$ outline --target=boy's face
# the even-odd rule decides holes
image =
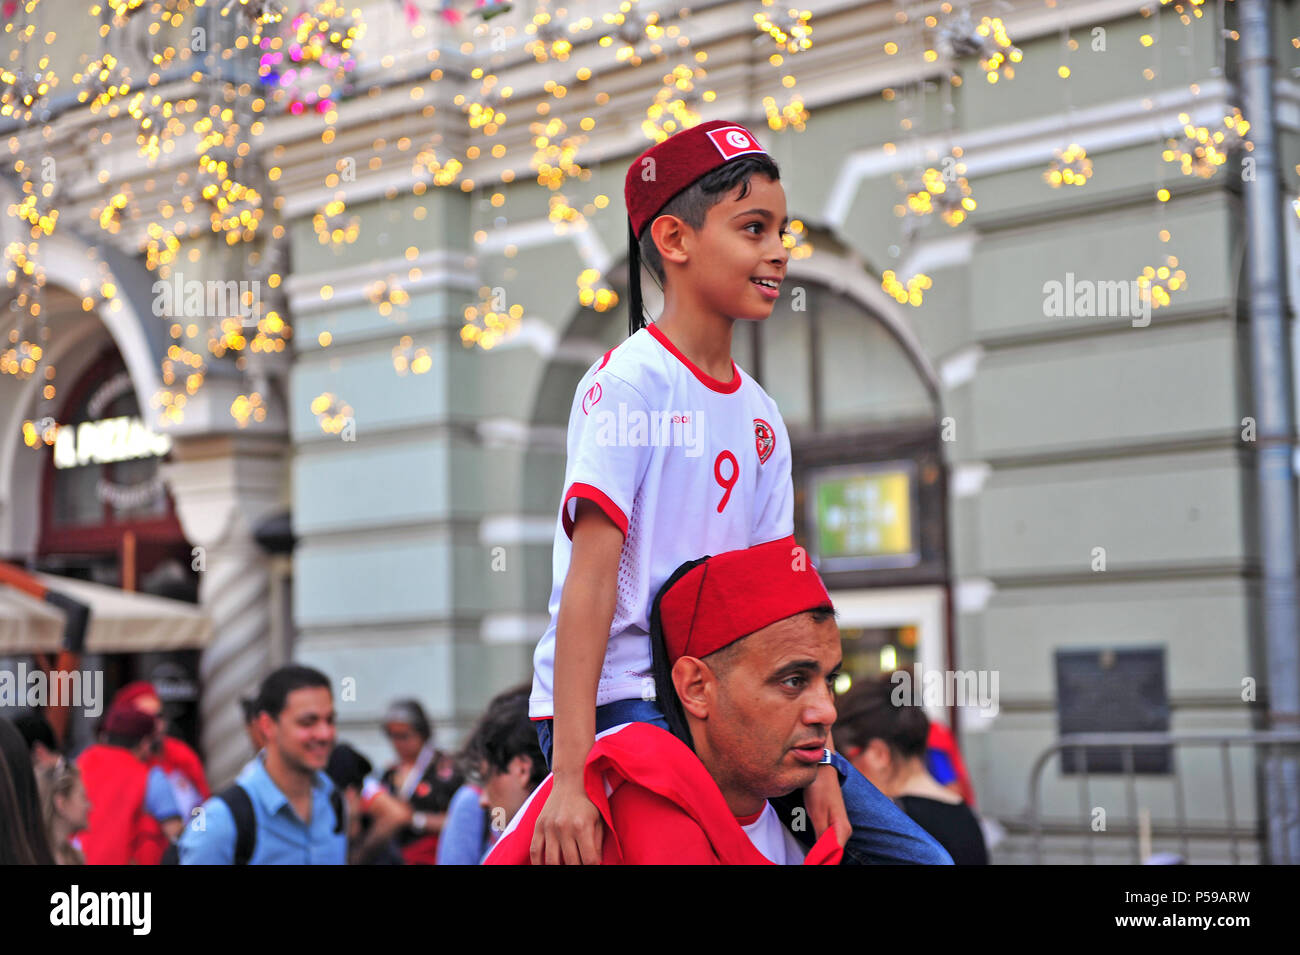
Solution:
[[[683,242],[687,256],[687,273],[693,286],[691,296],[702,306],[735,319],[760,320],[768,318],[779,295],[779,285],[785,277],[789,254],[781,239],[788,221],[785,193],[782,184],[759,173],[750,178],[747,194],[740,198],[743,187],[739,186],[709,210],[703,227],[699,231],[684,230]],[[764,289],[755,279],[770,279],[778,288]]]

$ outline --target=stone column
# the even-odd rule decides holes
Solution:
[[[214,634],[200,661],[201,746],[210,782],[215,790],[232,780],[252,754],[243,726],[239,698],[253,694],[271,665],[272,612],[270,558],[254,540],[254,531],[262,520],[286,507],[287,463],[283,438],[235,434],[180,437],[174,443],[173,460],[163,468],[184,531],[193,548],[193,564],[200,572],[200,604],[212,618]]]

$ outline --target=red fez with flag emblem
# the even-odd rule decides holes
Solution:
[[[704,558],[664,588],[659,596],[658,617],[669,667],[683,656],[702,658],[778,621],[809,610],[832,609],[832,601],[816,569],[809,564],[805,551],[788,538]]]
[[[638,239],[645,226],[652,221],[669,201],[702,177],[725,163],[748,154],[767,154],[750,131],[736,122],[715,120],[682,130],[646,150],[632,162],[625,179],[625,197],[629,226],[629,286],[630,332],[634,333],[643,323],[640,283],[640,261]]]

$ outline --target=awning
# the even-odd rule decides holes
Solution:
[[[64,624],[62,611],[13,587],[0,585],[0,655],[40,653],[56,653],[62,646]]]
[[[128,592],[102,585],[45,573],[32,574],[52,591],[60,592],[91,607],[85,653],[154,652],[202,648],[210,642],[212,633],[211,623],[206,614],[193,604],[151,595]],[[11,587],[0,586],[0,654],[57,653],[62,647],[63,615],[61,611]]]

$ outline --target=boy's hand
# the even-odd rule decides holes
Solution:
[[[815,834],[819,838],[826,829],[833,827],[840,846],[845,847],[852,832],[839,783],[838,773],[834,766],[827,764],[819,767],[816,779],[804,791],[804,800]]]
[[[587,797],[580,779],[562,783],[558,777],[553,783],[552,790],[538,817],[530,850],[531,865],[600,865],[604,825],[598,809]]]

